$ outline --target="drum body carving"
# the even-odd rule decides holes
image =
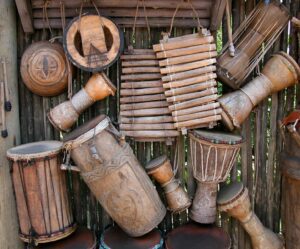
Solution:
[[[242,137],[229,134],[196,130],[189,133],[190,143],[190,150],[194,177],[197,181],[197,188],[190,213],[190,217],[191,219],[200,223],[214,223],[216,218],[216,202],[218,183],[225,181],[229,174],[235,161],[242,144]]]
[[[41,96],[53,96],[58,95],[63,92],[66,88],[68,83],[68,76],[69,70],[63,48],[59,43],[53,43],[46,41],[41,41],[32,44],[27,48],[22,57],[21,62],[21,75],[24,82],[28,89],[34,93]]]
[[[65,52],[72,63],[76,66],[84,70],[92,72],[98,72],[102,71],[111,65],[117,60],[122,49],[123,41],[121,37],[121,34],[117,26],[112,21],[107,18],[96,15],[83,15],[72,20],[69,24],[64,35],[63,43]],[[80,50],[77,46],[78,41],[76,37],[80,37],[83,50],[83,55],[81,55]],[[77,36],[79,32],[80,36]]]
[[[172,212],[177,213],[182,211],[188,208],[192,204],[187,194],[174,175],[171,164],[168,158],[164,155],[153,160],[148,163],[145,168],[146,168],[147,174],[151,176],[163,187],[168,205],[168,209]]]
[[[271,3],[265,4],[262,0],[245,21],[240,26],[233,35],[233,42],[236,49],[234,58],[231,56],[228,43],[223,49],[217,60],[217,75],[221,82],[225,83],[234,89],[238,89],[244,82],[249,75],[258,64],[265,54],[277,39],[286,26],[291,16],[285,6],[272,0]]]
[[[270,230],[264,227],[258,218],[251,209],[251,205],[249,197],[247,188],[244,187],[242,183],[238,182],[234,182],[220,190],[217,201],[219,210],[226,212],[231,216],[239,220],[244,228],[250,236],[252,243],[253,249],[284,249],[283,243],[276,234],[275,234]]]
[[[135,238],[129,236],[125,233],[119,228],[119,227],[115,226],[107,229],[101,236],[100,245],[100,249],[147,249],[162,249],[164,240],[160,232],[156,229],[153,230],[145,235],[141,237]]]
[[[61,158],[61,151],[62,143],[55,141],[46,141],[27,144],[15,147],[7,151],[7,155],[12,164],[12,177],[16,200],[20,229],[20,237],[23,241],[32,243],[44,243],[59,240],[69,235],[74,231],[76,227],[74,223],[67,195],[66,181],[66,177],[64,172],[60,170]]]
[[[213,226],[201,226],[200,224],[190,223],[174,229],[167,234],[166,241],[166,249],[181,249],[185,248],[194,249],[204,248],[215,249],[231,249],[231,242],[230,237],[223,229]]]
[[[57,129],[63,131],[68,131],[74,124],[77,120],[81,113],[95,102],[99,100],[103,99],[110,95],[114,95],[116,90],[115,86],[111,82],[107,76],[103,73],[97,73],[90,78],[86,84],[86,86],[73,96],[71,100],[62,103],[50,110],[48,117],[53,126]]]
[[[239,90],[226,94],[219,98],[218,101],[220,103],[223,110],[222,115],[222,120],[227,127],[231,130],[238,128],[249,115],[254,107],[269,95],[269,94],[278,92],[297,83],[300,76],[300,69],[298,65],[291,56],[283,52],[279,52],[272,57],[266,64],[262,70],[262,74],[244,86]]]
[[[96,249],[97,247],[97,243],[96,238],[93,232],[85,228],[78,228],[72,235],[67,238],[64,239],[59,241],[46,244],[35,247],[33,248],[36,249]]]
[[[141,236],[150,231],[161,222],[164,217],[166,210],[161,201],[151,181],[137,160],[128,143],[123,142],[119,142],[116,136],[121,136],[118,132],[111,124],[108,118],[104,116],[99,116],[71,133],[65,138],[66,146],[71,149],[71,156],[81,171],[81,175],[99,202],[112,218],[125,232],[134,237]]]

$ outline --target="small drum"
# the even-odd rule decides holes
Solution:
[[[135,238],[130,237],[125,233],[118,227],[114,226],[115,227],[111,227],[104,232],[101,237],[100,244],[100,249],[159,249],[163,248],[163,243],[164,241],[162,236],[160,232],[156,229],[152,230],[151,232],[141,237]]]
[[[68,135],[64,140],[66,149],[70,151],[72,158],[81,171],[81,176],[97,199],[106,211],[111,217],[125,232],[134,237],[141,236],[149,232],[160,223],[166,214],[166,210],[160,199],[156,190],[150,179],[138,161],[129,145],[121,138],[121,134],[117,131],[111,123],[108,117],[101,115],[83,125]]]
[[[64,238],[74,232],[76,227],[74,223],[72,214],[68,199],[65,173],[59,169],[62,159],[61,151],[62,143],[57,141],[45,141],[26,144],[12,148],[7,151],[7,156],[11,163],[11,171],[17,206],[20,228],[20,237],[23,241],[36,244],[54,241]]]
[[[97,247],[97,242],[93,232],[85,228],[78,228],[75,233],[74,233],[70,236],[69,237],[59,241],[50,243],[36,247],[34,248],[37,249],[96,249]]]
[[[195,130],[189,133],[190,141],[190,149],[193,172],[193,176],[197,181],[197,188],[190,213],[190,218],[200,223],[214,223],[216,216],[216,200],[218,183],[226,180],[230,172],[242,145],[243,140],[241,136],[234,135],[226,133],[212,132],[201,130]]]
[[[58,95],[63,92],[66,88],[68,83],[68,75],[69,71],[67,61],[64,52],[63,47],[58,43],[53,43],[46,41],[41,41],[32,44],[27,48],[22,57],[21,62],[21,75],[24,82],[28,89],[34,93],[41,96],[54,96]]]
[[[145,167],[148,174],[154,178],[162,187],[164,190],[169,210],[174,213],[178,213],[190,207],[191,202],[187,194],[183,188],[180,184],[179,180],[175,179],[171,164],[169,160],[165,154],[149,162]]]
[[[218,195],[217,201],[219,210],[227,212],[231,216],[239,220],[244,228],[250,236],[252,243],[253,249],[284,249],[283,244],[279,237],[270,230],[264,227],[258,218],[252,210],[247,188],[245,188],[243,184],[239,182],[235,182],[228,185],[221,189]]]
[[[203,226],[194,223],[190,223],[177,228],[168,233],[166,240],[166,249],[182,249],[186,248],[191,249],[231,249],[231,242],[230,237],[223,229],[213,226]]]

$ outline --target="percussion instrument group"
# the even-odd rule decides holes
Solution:
[[[173,213],[188,212],[191,222],[168,233],[164,246],[169,249],[197,248],[228,249],[232,246],[229,234],[214,225],[217,217],[217,208],[238,220],[251,237],[253,248],[284,249],[283,243],[276,234],[264,227],[251,209],[247,188],[239,182],[233,182],[218,191],[218,183],[226,181],[237,158],[245,138],[235,133],[212,130],[221,120],[230,131],[240,127],[255,106],[269,95],[297,83],[300,77],[300,68],[293,58],[284,52],[276,53],[268,60],[260,74],[248,83],[244,81],[289,22],[290,16],[283,5],[273,1],[270,3],[260,3],[234,34],[230,50],[227,44],[218,56],[216,49],[215,38],[199,24],[198,33],[170,38],[170,33],[150,49],[134,49],[130,47],[121,54],[122,71],[120,89],[120,106],[119,131],[106,115],[101,115],[72,130],[81,113],[94,103],[116,93],[118,89],[103,71],[119,58],[123,46],[122,35],[117,25],[111,19],[97,15],[82,15],[72,20],[64,32],[63,45],[45,41],[34,43],[24,53],[21,63],[21,75],[26,86],[34,93],[43,96],[59,95],[67,87],[73,72],[68,61],[80,69],[93,73],[83,88],[68,100],[51,109],[48,114],[49,121],[58,131],[71,133],[63,134],[63,141],[41,141],[18,146],[7,150],[7,156],[11,164],[11,172],[17,205],[21,240],[38,248],[96,248],[95,237],[92,232],[83,228],[78,228],[72,214],[68,194],[65,169],[77,171],[101,205],[117,224],[104,231],[100,240],[100,248],[122,249],[127,248],[135,249],[163,248],[164,237],[156,228],[165,217],[167,210]],[[164,141],[168,143],[177,139],[181,132],[189,138],[188,150],[192,162],[188,165],[198,186],[193,196],[188,195],[185,184],[178,180],[173,166],[174,160],[163,155],[153,159],[143,167],[126,141],[126,136],[136,141]],[[297,199],[299,179],[299,159],[283,156],[283,170],[288,187],[285,191],[288,213],[293,213],[295,221],[299,217],[287,200]],[[218,97],[217,79],[236,90]],[[295,238],[292,230],[297,230],[286,226],[287,240]],[[164,199],[162,201],[153,181],[162,186]],[[232,45],[236,50],[232,54]]]

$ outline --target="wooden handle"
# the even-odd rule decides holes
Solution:
[[[4,138],[8,136],[7,127],[6,129],[6,124],[5,107],[5,103],[4,82],[1,82],[0,84],[1,84],[0,88],[1,94],[0,93],[1,97],[1,117],[2,125],[1,136]]]
[[[9,94],[8,86],[7,73],[6,65],[6,61],[4,58],[2,61],[3,68],[4,84],[5,97],[5,101],[4,105],[5,111],[10,112],[12,108],[12,107]]]

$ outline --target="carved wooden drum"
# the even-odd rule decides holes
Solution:
[[[229,174],[238,154],[243,141],[242,137],[228,133],[223,133],[200,130],[195,130],[189,133],[190,143],[190,152],[194,178],[197,180],[197,188],[189,215],[191,219],[200,223],[214,223],[216,218],[216,200],[218,183],[225,181]]]
[[[230,236],[222,229],[211,225],[207,226],[203,226],[194,223],[190,223],[176,228],[167,234],[166,243],[166,249],[182,249],[186,248],[191,249],[231,249],[231,243]]]
[[[62,143],[57,141],[45,141],[26,144],[12,148],[7,151],[7,156],[11,163],[11,172],[17,207],[20,229],[20,237],[23,241],[36,244],[54,241],[64,238],[74,232],[76,227],[73,218],[68,198],[65,172],[60,170],[60,166],[62,159],[61,151]]]
[[[48,41],[41,41],[32,44],[27,48],[22,57],[21,62],[21,75],[24,82],[28,89],[34,93],[41,96],[53,96],[57,95],[61,93],[66,89],[68,82],[68,67],[66,59],[63,48],[59,43],[52,43]]]
[[[244,229],[247,231],[250,236],[252,243],[253,249],[284,249],[283,244],[279,237],[270,230],[264,227],[258,218],[251,209],[251,205],[249,197],[247,188],[245,188],[243,184],[239,182],[234,182],[221,189],[218,195],[217,201],[219,210],[227,212],[231,216],[239,220]]]
[[[59,241],[49,243],[41,245],[33,248],[36,249],[95,249],[97,248],[97,244],[96,237],[93,232],[86,228],[81,227],[81,228],[76,229],[76,230],[73,234],[66,238]]]
[[[166,200],[167,200],[168,208],[171,212],[177,213],[183,211],[188,208],[192,204],[187,194],[183,188],[180,184],[179,180],[175,179],[171,164],[169,160],[165,154],[149,162],[145,167],[148,174],[154,178],[162,187],[164,189]]]
[[[83,89],[82,89],[73,96],[71,100],[63,102],[49,111],[48,116],[49,120],[53,126],[57,129],[61,131],[68,131],[74,124],[77,120],[79,116],[83,111],[89,107],[95,102],[103,99],[110,95],[114,95],[116,91],[116,88],[107,76],[103,73],[96,73],[90,78]]]
[[[159,230],[155,229],[143,236],[136,238],[131,237],[122,231],[119,227],[115,226],[111,227],[105,231],[104,232],[101,237],[100,244],[100,248],[98,249],[162,249],[164,240]]]
[[[65,147],[70,151],[72,158],[81,171],[81,175],[99,202],[112,218],[125,232],[134,237],[141,236],[149,232],[161,222],[164,217],[166,210],[160,199],[154,186],[135,156],[129,145],[121,139],[120,133],[114,128],[108,118],[102,115],[88,122],[71,133],[65,139]]]
[[[96,15],[83,15],[85,16],[78,17],[72,20],[69,24],[64,35],[64,39],[63,43],[65,51],[68,57],[73,64],[81,69],[92,72],[97,72],[102,71],[114,63],[118,58],[123,46],[123,41],[119,29],[110,19]],[[82,49],[78,44],[82,43]]]

